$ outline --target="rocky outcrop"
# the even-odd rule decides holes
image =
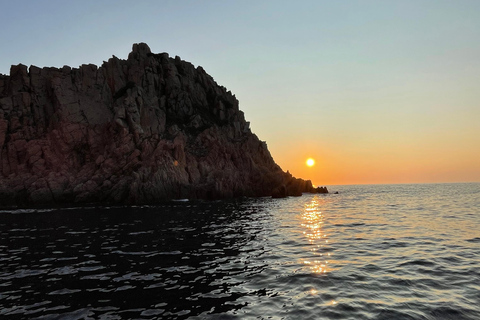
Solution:
[[[269,196],[282,191],[282,195],[298,195],[304,192],[317,192],[309,181],[294,178],[288,173],[284,173],[271,157],[266,145],[252,133],[235,96],[215,82],[200,66],[196,68],[178,57],[170,58],[166,53],[152,54],[147,44],[135,44],[126,61],[113,57],[99,67],[92,65],[83,65],[78,68],[41,68],[22,65],[12,66],[8,77],[0,74],[0,205],[24,205],[46,203],[149,203],[171,198],[194,198],[211,199],[244,196]]]

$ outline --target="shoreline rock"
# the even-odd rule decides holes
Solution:
[[[252,197],[278,195],[277,190],[281,190],[281,196],[297,195],[303,192],[323,193],[323,189],[313,188],[311,182],[296,178],[285,172],[274,162],[265,143],[252,133],[235,96],[217,83],[200,67],[196,67],[178,57],[172,58],[166,53],[154,54],[145,43],[135,44],[126,61],[113,57],[99,67],[90,64],[74,68],[41,68],[23,65],[11,66],[10,76],[0,74],[0,206],[16,206],[71,203],[144,204],[179,198],[202,199],[219,199],[246,196]]]

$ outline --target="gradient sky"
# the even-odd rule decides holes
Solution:
[[[88,63],[99,65],[113,55],[126,59],[133,43],[146,42],[153,52],[165,52],[201,66],[220,84],[235,93],[254,133],[267,143],[274,159],[285,170],[319,185],[346,184],[456,182],[480,181],[480,0],[319,1],[260,1],[256,0],[228,1],[123,1],[119,0],[45,1],[0,0],[0,73],[9,74],[10,65],[19,64],[61,67],[66,64],[74,67]],[[304,164],[309,156],[317,161],[311,169]]]

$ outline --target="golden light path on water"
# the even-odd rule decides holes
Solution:
[[[327,235],[322,230],[322,226],[324,222],[324,217],[319,208],[320,204],[318,198],[314,197],[310,202],[305,205],[302,215],[302,226],[306,230],[302,232],[308,240],[311,246],[310,252],[314,253],[314,258],[310,260],[304,260],[303,263],[309,265],[311,270],[315,273],[319,274],[322,273],[326,273],[329,271],[328,264],[328,258],[331,253],[322,253],[324,248],[328,243]]]
[[[313,259],[303,259],[303,264],[308,265],[311,271],[316,274],[326,274],[332,270],[329,266],[330,253],[326,251],[329,241],[322,228],[325,217],[320,210],[321,202],[318,197],[314,197],[309,203],[305,204],[301,217],[302,222],[301,225],[304,229],[303,234],[307,238],[310,245],[310,250],[313,255]],[[315,289],[311,289],[310,294],[315,295],[319,291]],[[328,303],[332,305],[337,304],[337,301],[333,300]]]

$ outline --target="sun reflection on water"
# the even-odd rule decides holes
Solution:
[[[306,203],[301,217],[302,221],[301,226],[306,229],[303,233],[308,240],[310,246],[310,250],[313,254],[312,259],[308,259],[303,260],[303,263],[308,266],[313,273],[320,274],[324,274],[330,271],[328,267],[328,260],[322,260],[325,258],[330,257],[330,253],[325,253],[326,247],[328,243],[327,235],[322,230],[322,226],[324,222],[324,216],[320,210],[320,203],[318,197],[314,197],[310,203]]]

